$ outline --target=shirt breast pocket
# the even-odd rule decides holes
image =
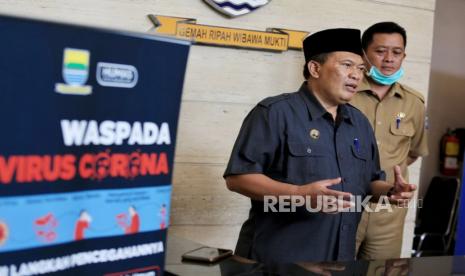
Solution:
[[[293,180],[295,183],[304,184],[310,182],[327,178],[331,171],[329,156],[330,152],[323,147],[322,145],[306,143],[295,143],[289,142],[287,146],[289,151],[289,156],[287,164],[287,168],[288,178]]]
[[[414,127],[412,123],[403,123],[402,121],[399,123],[395,122],[397,121],[392,121],[394,122],[391,122],[390,129],[391,133],[396,136],[400,136],[409,137],[409,138],[413,136],[415,131]]]
[[[391,151],[397,156],[406,156],[411,143],[412,137],[414,136],[415,130],[413,124],[409,122],[409,123],[401,121],[400,123],[395,122],[397,121],[392,121],[390,127],[391,136],[388,141],[390,151]]]
[[[354,175],[352,176],[358,181],[362,180],[362,183],[366,182],[370,173],[369,170],[369,166],[367,165],[368,157],[368,153],[365,149],[352,145],[351,148],[353,158],[353,162],[351,165],[352,171]]]

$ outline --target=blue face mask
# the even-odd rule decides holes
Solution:
[[[380,72],[375,66],[371,66],[369,73],[368,71],[368,76],[369,76],[376,82],[382,85],[391,85],[399,80],[404,74],[404,70],[405,69],[401,68],[393,74],[388,76]]]

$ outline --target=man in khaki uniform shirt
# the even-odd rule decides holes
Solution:
[[[382,22],[372,26],[365,31],[362,37],[362,45],[366,54],[365,59],[367,66],[370,71],[364,81],[358,88],[358,92],[351,101],[351,104],[361,110],[368,118],[374,130],[380,154],[381,167],[386,173],[386,181],[391,184],[394,178],[393,167],[398,164],[401,168],[404,179],[408,182],[408,165],[412,164],[418,157],[428,154],[425,126],[425,108],[423,95],[396,81],[403,75],[402,62],[405,58],[406,32],[402,27],[392,22]],[[392,213],[384,209],[379,212],[364,212],[357,231],[357,243],[358,257],[362,259],[376,259],[399,258],[401,251],[404,221],[408,209],[394,206]],[[376,203],[369,203],[369,208],[376,210]]]

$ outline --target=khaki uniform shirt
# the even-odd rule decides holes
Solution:
[[[372,91],[369,82],[365,79],[359,87],[359,91],[350,102],[367,116],[373,128],[377,141],[380,157],[381,167],[386,173],[386,179],[388,183],[393,183],[394,179],[393,166],[400,165],[402,169],[402,174],[406,181],[408,181],[407,156],[416,157],[424,156],[428,154],[427,142],[425,126],[425,110],[424,97],[418,92],[402,84],[398,83],[393,84],[391,88],[382,100]]]

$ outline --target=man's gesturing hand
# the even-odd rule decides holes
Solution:
[[[416,185],[407,183],[402,176],[400,167],[396,165],[394,169],[395,178],[393,187],[388,195],[390,201],[396,203],[400,204],[404,204],[408,202],[413,196],[416,189]]]
[[[336,213],[340,211],[354,206],[353,202],[349,201],[353,194],[346,192],[338,191],[330,188],[341,183],[341,179],[339,176],[338,178],[321,180],[303,185],[298,187],[298,194],[304,196],[309,196],[311,201],[311,208],[321,208],[321,211],[327,213]]]

